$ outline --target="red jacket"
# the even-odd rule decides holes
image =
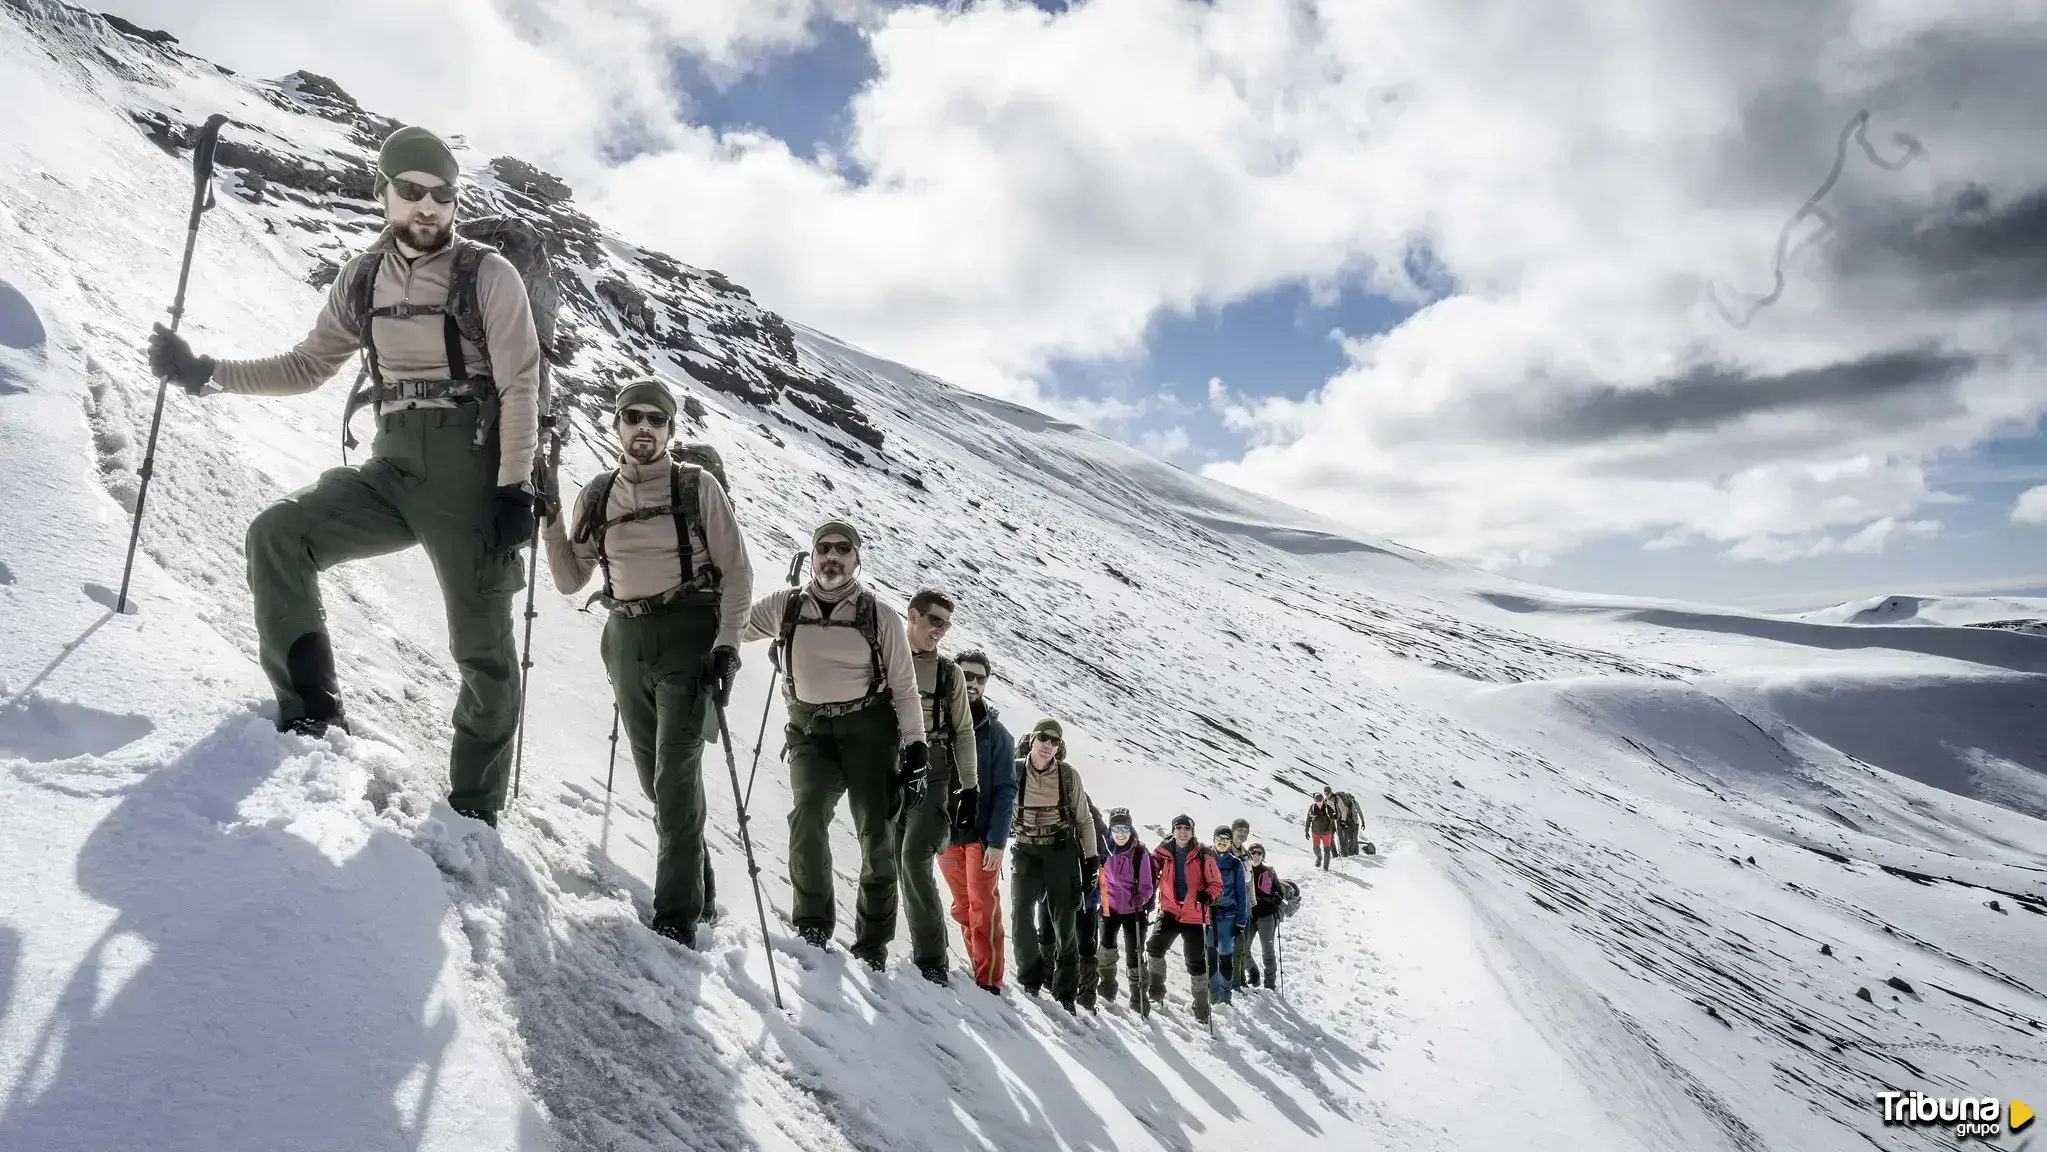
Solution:
[[[1183,901],[1176,897],[1181,881],[1180,869],[1173,850],[1173,841],[1169,838],[1152,852],[1158,899],[1163,915],[1184,924],[1207,924],[1210,906],[1221,894],[1222,882],[1216,859],[1208,846],[1194,840],[1188,847],[1188,862],[1192,874],[1185,877],[1188,897]],[[1208,898],[1206,904],[1196,899],[1196,893],[1205,890]]]

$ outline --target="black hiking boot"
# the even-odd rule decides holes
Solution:
[[[310,717],[302,717],[286,722],[279,730],[314,739],[322,739],[330,729],[337,729],[344,733],[353,735],[351,729],[344,717],[336,716],[330,719],[321,719]]]
[[[949,987],[949,974],[947,961],[940,959],[921,959],[914,961],[919,972],[927,981],[942,987]]]
[[[877,973],[885,972],[887,965],[886,952],[868,952],[866,953],[855,953],[856,957]]]
[[[1070,1015],[1077,1015],[1076,1004],[1076,998],[1071,994],[1058,997],[1058,1002],[1062,1008],[1066,1010]]]
[[[977,983],[977,987],[984,991],[995,995],[999,997],[1001,994],[1001,989],[999,986]]]
[[[652,926],[652,931],[658,935],[675,942],[692,951],[697,951],[695,932],[676,924],[663,922]]]
[[[807,944],[820,950],[829,951],[831,944],[831,930],[821,926],[812,925],[799,927],[797,931],[798,937]]]
[[[477,809],[453,808],[455,815],[482,822],[493,829],[497,828],[498,818],[498,813],[491,811]]]
[[[281,724],[281,729],[315,737],[323,736],[329,727],[339,726],[344,732],[349,731],[344,714],[332,649],[327,634],[320,632],[310,632],[302,635],[293,642],[286,655],[287,672],[293,691],[300,699],[303,710],[301,715]]]

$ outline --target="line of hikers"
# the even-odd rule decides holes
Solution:
[[[1005,935],[997,884],[1008,854],[1018,981],[1033,995],[1047,988],[1067,1008],[1117,996],[1119,955],[1127,956],[1132,998],[1143,1009],[1165,997],[1166,953],[1181,942],[1197,1019],[1239,987],[1260,986],[1259,965],[1235,963],[1246,935],[1262,946],[1263,988],[1278,986],[1277,927],[1290,895],[1241,820],[1200,843],[1191,816],[1176,816],[1167,839],[1147,851],[1126,808],[1101,817],[1067,758],[1061,724],[1046,718],[1015,743],[984,696],[995,665],[982,651],[947,659],[936,652],[956,607],[943,591],[921,589],[899,613],[858,579],[864,538],[846,519],[829,520],[812,532],[808,582],[755,599],[753,570],[715,451],[679,460],[674,395],[654,378],[625,383],[612,404],[620,461],[563,502],[540,448],[554,305],[540,246],[500,250],[456,231],[458,165],[444,141],[412,126],[384,141],[375,186],[388,227],[340,271],[310,334],[288,353],[261,360],[213,360],[161,325],[149,339],[151,369],[193,394],[287,395],[314,391],[360,352],[357,400],[372,405],[378,429],[369,460],[330,470],[253,518],[245,548],[263,667],[278,701],[278,728],[316,736],[348,724],[317,576],[341,563],[423,546],[440,583],[459,680],[450,751],[450,807],[494,827],[506,802],[523,702],[512,597],[529,586],[516,552],[540,534],[555,587],[572,595],[602,576],[591,602],[608,610],[600,646],[622,728],[658,831],[651,929],[690,948],[713,907],[705,842],[704,742],[719,736],[744,643],[770,640],[786,706],[791,920],[802,940],[828,948],[837,924],[829,827],[841,797],[848,801],[862,861],[850,952],[879,970],[897,931],[899,896],[917,969],[937,983],[948,979],[946,912],[961,926],[976,984],[1001,990]],[[1324,825],[1311,812],[1308,830],[1321,858]],[[941,900],[934,865],[952,891],[949,909]]]
[[[1360,840],[1362,809],[1354,795],[1348,792],[1333,792],[1325,787],[1316,794],[1304,821],[1304,827],[1315,853],[1317,866],[1326,870],[1337,856],[1352,856],[1375,853],[1374,845]]]

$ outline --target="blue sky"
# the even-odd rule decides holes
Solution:
[[[1645,551],[1641,537],[1601,539],[1558,556],[1547,567],[1510,569],[1511,574],[1567,588],[1770,605],[1818,603],[1832,596],[1897,588],[2015,590],[2047,583],[2047,528],[2010,523],[2008,511],[2020,491],[2047,481],[2047,441],[2037,435],[1994,444],[1930,471],[1932,487],[1964,499],[1919,511],[1944,523],[1940,535],[1892,545],[1880,554],[1834,554],[1781,562],[1733,560],[1713,543]],[[1413,309],[1346,284],[1330,299],[1319,299],[1297,282],[1190,314],[1163,311],[1152,319],[1139,354],[1115,361],[1055,361],[1039,380],[1051,395],[1146,403],[1143,415],[1108,431],[1189,467],[1242,454],[1244,436],[1224,426],[1208,404],[1208,380],[1219,377],[1237,394],[1304,397],[1345,366],[1333,329],[1356,337],[1392,328]],[[860,31],[824,21],[806,49],[775,54],[744,77],[723,87],[686,61],[676,76],[689,98],[688,119],[723,131],[756,130],[776,136],[803,158],[841,150],[849,124],[849,100],[876,75],[875,61]],[[1039,0],[1038,7],[1057,12],[1066,5],[1055,0]]]

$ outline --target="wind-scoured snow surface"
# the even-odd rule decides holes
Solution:
[[[705,759],[723,922],[694,955],[643,930],[653,831],[630,764],[607,797],[609,702],[593,618],[542,591],[523,795],[497,834],[452,816],[440,797],[452,679],[431,571],[417,553],[345,567],[323,580],[353,712],[367,732],[314,741],[274,733],[254,653],[239,541],[261,506],[336,464],[342,381],[297,399],[168,398],[129,614],[112,611],[154,391],[139,350],[175,285],[191,179],[179,129],[224,110],[245,157],[314,191],[224,163],[198,248],[185,327],[202,351],[245,356],[289,347],[319,307],[318,272],[366,241],[372,208],[318,173],[361,168],[368,117],[317,78],[251,82],[47,0],[0,0],[0,1149],[1573,1149],[1845,1149],[1951,1147],[1942,1132],[1882,1126],[1876,1092],[2038,1096],[2047,1071],[2047,638],[2004,627],[1902,628],[1575,595],[1498,580],[1218,486],[1031,411],[965,393],[764,313],[736,286],[596,230],[532,172],[473,158],[481,193],[586,230],[564,256],[576,346],[563,388],[586,417],[621,363],[655,367],[704,410],[685,430],[723,450],[765,593],[814,521],[843,512],[867,532],[868,579],[889,596],[940,582],[961,600],[954,645],[988,648],[1011,726],[1058,715],[1099,806],[1129,805],[1152,839],[1182,810],[1204,828],[1243,814],[1306,898],[1285,932],[1286,990],[1218,1010],[1214,1036],[1190,1026],[1178,954],[1168,1002],[1146,1022],[1119,1006],[1077,1021],[1039,1002],[923,983],[902,954],[885,975],[800,945],[770,911],[778,1012],[741,859],[723,747]],[[739,775],[760,757],[752,826],[771,909],[786,908],[786,786],[765,652],[752,646],[732,712]],[[1312,871],[1299,830],[1307,792],[1328,783],[1362,798],[1381,854]],[[580,481],[599,463],[583,419],[567,470]],[[851,835],[840,829],[840,892],[853,890]]]

